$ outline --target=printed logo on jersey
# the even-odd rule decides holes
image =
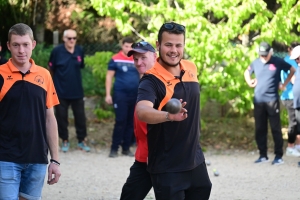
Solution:
[[[270,64],[269,66],[269,70],[274,71],[276,70],[276,66],[274,64]]]
[[[13,80],[13,79],[11,75],[8,75],[7,80]]]
[[[82,60],[81,56],[77,56],[77,60],[78,62],[82,62]]]
[[[41,76],[39,75],[35,77],[34,79],[35,83],[36,81],[38,85],[40,85],[44,83],[44,78]]]
[[[126,66],[122,66],[122,68],[123,72],[127,72],[128,71],[128,67]]]

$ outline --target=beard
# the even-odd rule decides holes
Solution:
[[[180,61],[181,61],[182,57],[180,58],[179,62],[178,62],[174,64],[172,64],[166,61],[162,58],[160,48],[159,49],[159,58],[166,66],[175,67],[178,65],[179,65]]]

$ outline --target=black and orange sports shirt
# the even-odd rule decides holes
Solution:
[[[197,68],[192,62],[185,60],[181,60],[180,65],[181,73],[180,77],[176,77],[159,64],[157,59],[155,64],[142,78],[139,86],[137,102],[144,100],[150,101],[154,104],[154,108],[156,109],[165,111],[165,105],[169,99],[173,98],[182,99],[188,103],[185,107],[188,111],[188,118],[180,122],[167,122],[156,124],[147,124],[148,136],[148,149],[149,153],[148,158],[148,172],[153,173],[180,172],[194,169],[204,161],[204,157],[199,143],[200,131],[200,88],[197,76]]]
[[[59,102],[50,73],[47,69],[37,66],[32,59],[30,59],[31,65],[32,63],[30,70],[24,74],[15,67],[10,59],[6,64],[0,66],[0,161],[14,162],[19,163],[35,163],[48,164],[48,144],[46,134],[46,110],[60,103]]]

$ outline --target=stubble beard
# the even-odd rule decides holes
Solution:
[[[159,50],[159,59],[167,66],[174,67],[178,66],[182,58],[180,58],[179,62],[178,62],[175,64],[173,64],[169,63],[162,58],[160,48]]]

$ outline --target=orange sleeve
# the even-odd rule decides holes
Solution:
[[[52,78],[49,72],[47,74],[47,91],[46,103],[47,109],[54,107],[54,106],[59,104],[58,96],[57,95],[54,85]]]

